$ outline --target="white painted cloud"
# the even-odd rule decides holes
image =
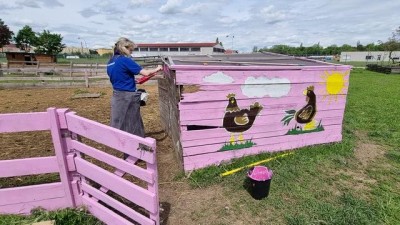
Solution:
[[[225,84],[233,83],[234,81],[235,80],[231,77],[227,75],[222,72],[217,72],[215,73],[210,75],[203,78],[203,81],[208,83]]]
[[[285,96],[289,93],[291,88],[291,81],[285,78],[272,78],[270,79],[266,77],[259,77],[257,78],[253,77],[249,77],[245,80],[245,84],[241,86],[242,92],[245,96],[250,97],[259,97],[257,98],[269,96],[270,97],[280,97]]]

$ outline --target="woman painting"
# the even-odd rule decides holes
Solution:
[[[162,66],[160,65],[153,69],[144,69],[131,58],[131,54],[136,46],[132,41],[126,38],[120,38],[115,45],[114,49],[114,53],[107,65],[107,73],[110,79],[113,89],[113,94],[111,102],[111,126],[113,127],[141,137],[145,135],[143,123],[140,112],[140,102],[141,92],[137,92],[135,78],[135,76],[139,74],[145,76],[155,73],[162,70]]]

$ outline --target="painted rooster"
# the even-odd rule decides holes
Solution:
[[[315,128],[315,121],[313,121],[317,111],[316,104],[316,96],[314,92],[314,86],[310,86],[305,90],[304,90],[303,94],[306,95],[306,100],[307,104],[299,110],[298,111],[294,110],[290,110],[286,111],[286,113],[285,117],[281,120],[284,124],[284,125],[288,125],[290,121],[291,121],[294,117],[297,122],[301,124],[306,124],[303,129],[311,129]]]
[[[223,126],[227,131],[231,133],[230,141],[232,144],[235,140],[234,133],[239,133],[238,141],[244,141],[242,133],[250,129],[254,122],[259,112],[264,108],[257,102],[250,106],[250,109],[240,109],[237,104],[237,102],[235,98],[235,94],[229,94],[227,97],[229,102],[228,103],[223,120]]]

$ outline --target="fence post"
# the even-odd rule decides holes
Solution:
[[[3,76],[2,65],[2,63],[0,63],[0,76]]]
[[[68,151],[66,143],[65,136],[69,135],[68,130],[65,134],[61,132],[61,127],[59,117],[56,108],[48,108],[47,111],[49,115],[50,119],[51,134],[57,160],[59,169],[61,183],[62,183],[66,195],[66,199],[68,203],[71,207],[75,207],[76,205],[71,184],[71,178],[69,172],[67,161],[67,153]],[[65,112],[61,115],[63,115],[63,119],[65,120]]]
[[[74,62],[70,61],[70,77],[72,77],[72,75],[73,71],[72,73],[73,67],[73,63]]]
[[[93,64],[91,62],[90,67],[90,76],[92,76]]]
[[[39,73],[40,65],[40,61],[36,61],[37,63],[37,68],[36,75],[37,75],[41,74]]]
[[[156,195],[156,207],[154,207],[158,210],[154,212],[150,212],[150,219],[154,220],[156,225],[160,225],[160,207],[159,200],[158,181],[158,171],[157,166],[156,147],[156,142],[154,141],[151,147],[152,150],[153,148],[153,155],[154,159],[155,159],[153,164],[149,163],[146,163],[146,168],[147,166],[148,171],[153,172],[154,176],[154,179],[152,184],[148,184],[148,190]]]
[[[86,88],[89,88],[89,80],[87,71],[85,68],[85,84]]]
[[[96,63],[96,67],[95,76],[97,76],[98,72],[98,63]]]

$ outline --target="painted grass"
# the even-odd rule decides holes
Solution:
[[[273,216],[265,219],[265,224],[282,224],[282,218],[285,223],[290,225],[301,224],[400,224],[400,153],[399,149],[400,143],[400,76],[385,75],[368,71],[354,69],[351,74],[350,81],[350,87],[346,109],[343,135],[344,139],[341,143],[321,145],[308,147],[297,150],[296,154],[264,164],[274,171],[269,198],[258,201],[254,200],[242,189],[247,169],[232,175],[221,178],[219,174],[272,156],[269,154],[263,154],[236,160],[231,164],[218,167],[212,167],[193,172],[191,178],[194,187],[203,187],[215,184],[223,185],[226,189],[226,194],[237,207],[237,214],[242,210],[263,219],[263,212],[269,211],[273,212]],[[358,133],[365,133],[368,141],[384,146],[386,153],[363,168],[353,154],[357,143]]]

